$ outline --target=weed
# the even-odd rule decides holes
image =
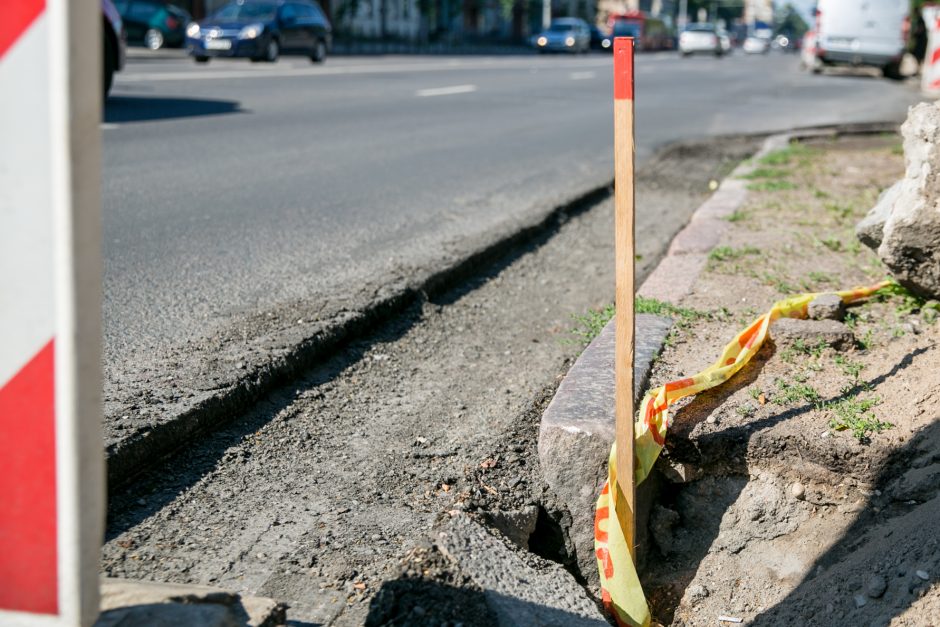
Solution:
[[[861,245],[859,241],[854,238],[850,238],[848,244],[846,244],[846,250],[854,255],[858,255],[861,251]]]
[[[720,262],[737,259],[747,255],[757,255],[761,254],[760,249],[750,246],[746,246],[736,249],[729,246],[718,246],[709,253],[708,259],[712,262]]]
[[[840,252],[843,246],[841,240],[834,236],[830,236],[825,239],[820,241],[821,244],[830,250],[834,252]]]
[[[897,326],[892,329],[892,337],[897,338],[903,337],[906,334],[903,328]]]
[[[611,304],[600,310],[590,310],[585,314],[574,314],[571,316],[577,325],[569,331],[575,337],[571,343],[578,343],[585,346],[591,343],[615,314],[615,306]]]
[[[901,300],[895,306],[896,315],[903,316],[918,312],[926,306],[926,300],[912,293],[905,287],[893,281],[889,286],[885,288],[882,292],[886,297],[895,297]]]
[[[738,414],[745,418],[753,416],[756,411],[755,407],[749,403],[745,403],[745,404],[737,406],[735,410]]]
[[[863,350],[868,350],[872,348],[874,344],[874,329],[868,329],[861,339],[858,340]]]
[[[749,212],[738,209],[737,208],[734,212],[725,218],[728,221],[733,223],[740,222],[744,221],[750,217]]]
[[[863,399],[855,398],[846,398],[827,404],[825,408],[835,415],[829,420],[829,426],[838,431],[851,430],[853,436],[860,442],[869,442],[869,434],[877,433],[895,426],[891,423],[880,421],[870,409],[880,403],[882,399],[876,398]]]
[[[825,206],[826,210],[836,215],[839,220],[844,220],[852,216],[855,210],[852,205],[848,205],[836,203],[826,203]]]
[[[790,294],[798,291],[794,286],[781,277],[770,273],[764,273],[763,277],[762,277],[765,283],[775,288],[780,294]]]
[[[903,155],[904,153],[903,145],[901,142],[897,142],[891,149],[891,153],[894,155]]]
[[[828,193],[823,190],[817,188],[813,188],[812,192],[814,197],[820,199],[825,199],[830,197]]]
[[[759,167],[749,173],[742,176],[740,178],[748,180],[763,179],[779,179],[786,178],[790,173],[786,170],[777,168]]]
[[[669,303],[655,299],[637,296],[635,303],[635,313],[645,313],[676,318],[678,327],[687,328],[694,320],[709,317],[709,313],[687,308],[679,307]]]
[[[835,363],[840,366],[840,367],[845,374],[851,377],[853,381],[853,385],[858,385],[860,373],[865,367],[863,363],[851,361],[846,357],[842,355],[837,355],[834,359]]]
[[[762,394],[762,390],[761,389],[756,387],[751,387],[753,388],[749,388],[748,392],[752,399],[757,400],[758,400],[761,394]]]
[[[831,284],[835,282],[835,279],[830,275],[824,272],[816,271],[811,271],[808,276],[810,280],[814,281],[816,283],[827,284]]]
[[[817,390],[808,384],[798,382],[793,384],[783,379],[777,379],[775,382],[779,390],[779,394],[773,396],[773,402],[780,405],[786,405],[801,401],[817,405],[820,403],[821,398]]]
[[[857,325],[859,320],[858,315],[853,312],[846,312],[843,322],[849,328],[854,330]]]
[[[751,183],[747,185],[747,189],[753,191],[760,191],[773,192],[796,189],[797,186],[792,182],[785,180],[763,180],[757,182]]]

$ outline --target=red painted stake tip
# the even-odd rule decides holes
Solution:
[[[634,96],[633,82],[634,66],[633,62],[634,56],[634,37],[616,37],[614,41],[614,100],[632,100]]]

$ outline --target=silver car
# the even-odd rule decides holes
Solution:
[[[555,51],[575,53],[588,51],[590,47],[590,29],[587,23],[579,18],[558,18],[551,21],[549,28],[535,37],[535,47],[541,52]]]
[[[709,23],[692,23],[681,34],[679,40],[679,50],[682,56],[686,56],[696,53],[706,53],[721,56],[724,52],[722,45],[721,39],[714,25]]]

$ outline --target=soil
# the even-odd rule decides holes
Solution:
[[[288,617],[296,624],[493,624],[479,593],[433,545],[434,528],[458,510],[508,532],[520,547],[554,561],[567,562],[562,516],[540,479],[536,442],[540,413],[580,348],[572,332],[572,316],[609,304],[613,297],[613,206],[609,199],[571,218],[464,284],[413,309],[271,395],[111,497],[102,569],[109,576],[212,585],[289,602]],[[673,147],[647,162],[639,171],[638,277],[650,272],[669,240],[708,193],[709,185],[757,147],[756,139],[735,139]]]
[[[676,483],[667,484],[651,516],[655,555],[643,584],[659,622],[679,626],[727,624],[719,616],[738,618],[748,625],[940,625],[940,382],[940,329],[934,304],[895,294],[850,307],[846,321],[857,341],[842,351],[812,342],[767,342],[753,362],[727,384],[686,401],[677,410],[659,468]],[[899,138],[890,134],[807,141],[758,165],[766,176],[751,179],[752,191],[691,294],[682,302],[692,322],[678,330],[654,368],[652,386],[686,376],[705,368],[747,323],[787,294],[836,290],[875,283],[887,274],[875,255],[855,241],[853,228],[882,191],[904,173]],[[839,425],[859,418],[857,434]],[[684,473],[667,472],[680,464]]]

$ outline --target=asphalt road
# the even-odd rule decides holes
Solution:
[[[167,347],[176,347],[289,303],[304,303],[315,313],[320,302],[353,302],[465,251],[483,234],[510,230],[542,210],[612,179],[611,57],[590,55],[574,58],[561,56],[332,58],[323,67],[287,57],[273,66],[222,60],[198,67],[184,59],[134,58],[118,77],[103,120],[104,164],[105,348],[108,386]],[[637,58],[637,151],[641,160],[669,141],[722,134],[772,131],[818,124],[902,119],[908,106],[919,99],[913,87],[863,75],[813,76],[799,72],[795,56],[678,59],[673,55],[647,55]],[[680,227],[687,215],[647,215],[638,207],[638,222],[671,221]]]

